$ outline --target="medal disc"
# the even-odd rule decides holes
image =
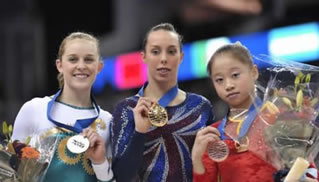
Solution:
[[[151,107],[148,112],[148,117],[150,122],[153,126],[160,127],[164,126],[168,121],[168,116],[166,111],[163,107],[156,103],[154,103]]]
[[[224,141],[220,140],[221,141],[212,142],[208,144],[207,149],[208,154],[211,159],[217,162],[219,162],[223,161],[228,157],[229,153],[229,149],[227,145]]]
[[[75,135],[68,139],[67,143],[67,147],[70,152],[78,154],[84,152],[88,149],[89,145],[89,140],[81,135]]]

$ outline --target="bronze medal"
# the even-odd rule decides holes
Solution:
[[[229,149],[227,145],[224,141],[220,140],[221,141],[212,142],[208,143],[207,149],[208,155],[210,158],[216,162],[221,162],[228,158],[229,153]]]
[[[164,107],[160,106],[158,103],[154,103],[151,107],[148,112],[148,116],[149,120],[152,125],[157,127],[161,127],[167,124],[168,120],[168,117],[167,112]]]

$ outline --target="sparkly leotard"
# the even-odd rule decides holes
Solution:
[[[192,168],[191,151],[197,131],[208,123],[212,123],[214,118],[212,111],[212,107],[209,101],[203,97],[192,93],[187,93],[185,101],[177,106],[166,107],[169,119],[168,124],[163,127],[151,127],[148,133],[144,134],[135,131],[134,119],[132,110],[135,106],[138,100],[138,96],[133,96],[126,99],[118,104],[113,115],[114,119],[111,123],[112,154],[113,158],[113,170],[117,181],[121,182],[134,181],[142,181],[161,182],[163,181],[182,182],[192,181]]]

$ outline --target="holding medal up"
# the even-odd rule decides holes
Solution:
[[[59,72],[58,78],[60,89],[55,95],[39,98],[35,98],[25,103],[20,110],[15,120],[12,139],[15,139],[23,141],[34,134],[42,135],[44,137],[58,136],[59,140],[57,144],[55,152],[44,179],[45,182],[83,182],[112,181],[113,175],[109,161],[110,157],[110,144],[109,124],[112,117],[110,113],[101,109],[95,101],[91,91],[92,86],[98,73],[102,69],[103,65],[99,55],[99,47],[98,40],[93,36],[89,34],[80,32],[75,32],[67,36],[62,42],[59,49],[58,57],[56,61],[56,67]]]
[[[259,98],[256,96],[255,83],[259,75],[257,66],[253,64],[252,58],[247,48],[238,42],[233,44],[228,44],[219,48],[213,55],[209,61],[207,68],[218,96],[229,105],[229,112],[222,120],[198,132],[192,152],[194,182],[213,182],[217,181],[228,182],[274,182],[273,176],[277,171],[272,165],[261,158],[260,155],[266,155],[267,146],[264,140],[263,129],[265,124],[257,115],[256,107],[260,108],[262,104]],[[250,148],[257,148],[260,156],[248,149]],[[250,128],[254,128],[258,132],[251,132]],[[318,171],[314,167],[315,173]],[[256,129],[257,127],[261,130]]]
[[[194,166],[193,171],[194,175],[193,182],[212,182],[220,180],[224,182],[244,182],[248,181],[255,182],[269,182],[273,181],[273,175],[276,171],[271,165],[256,156],[251,152],[246,149],[248,145],[255,145],[254,141],[249,141],[246,136],[249,129],[255,120],[256,112],[254,112],[253,97],[255,90],[255,83],[258,77],[258,69],[253,63],[251,56],[248,50],[239,43],[224,45],[215,52],[209,61],[207,68],[218,96],[229,105],[230,110],[225,118],[200,132],[197,135],[192,153],[192,158]],[[234,136],[241,140],[234,140],[225,132],[226,128],[236,134]],[[259,136],[253,136],[256,141],[260,140]],[[216,141],[224,143],[216,146]],[[233,116],[238,116],[235,120]],[[221,147],[225,150],[220,150]]]
[[[213,122],[212,106],[206,98],[193,93],[185,92],[179,89],[177,85],[177,80],[178,70],[183,58],[181,36],[177,33],[172,25],[167,23],[163,23],[152,28],[147,34],[143,44],[143,49],[140,56],[147,65],[148,71],[148,80],[136,95],[127,98],[117,105],[113,114],[114,118],[111,123],[112,152],[113,160],[113,169],[117,182],[139,181],[162,182],[166,181],[179,182],[192,181],[192,164],[190,152],[194,141],[196,132],[201,128],[206,126],[207,122]]]
[[[141,97],[138,102],[137,105],[133,111],[134,111],[134,117],[135,121],[138,121],[143,119],[141,118],[135,118],[140,116],[144,118],[148,118],[149,123],[156,127],[161,127],[167,124],[168,120],[168,117],[167,112],[165,108],[171,102],[175,99],[178,93],[178,89],[177,85],[169,89],[159,100],[160,101],[154,101],[146,97],[142,97],[144,96],[144,90],[147,85],[146,83],[140,90],[138,94]],[[183,97],[184,97],[184,93],[181,92]],[[141,125],[145,125],[145,121],[144,120],[144,124]],[[144,106],[139,106],[142,105]],[[145,127],[148,128],[150,127]]]

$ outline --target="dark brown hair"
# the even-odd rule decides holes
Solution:
[[[180,51],[182,52],[182,37],[176,30],[172,24],[168,23],[163,23],[159,24],[151,28],[147,33],[143,41],[142,46],[142,51],[145,52],[146,52],[146,46],[148,39],[149,36],[151,32],[157,31],[159,30],[163,30],[175,33],[178,37],[178,39],[180,47]]]

